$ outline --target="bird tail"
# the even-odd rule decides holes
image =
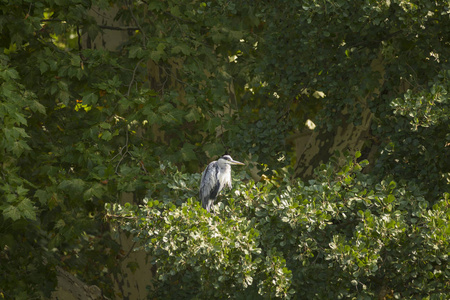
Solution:
[[[202,199],[202,207],[208,211],[209,212],[211,211],[211,207],[212,207],[214,203],[214,199]]]

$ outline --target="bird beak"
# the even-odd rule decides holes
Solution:
[[[228,162],[232,165],[246,165],[243,163],[238,161],[232,160]]]

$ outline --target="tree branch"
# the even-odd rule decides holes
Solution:
[[[133,12],[131,5],[127,0],[126,3],[126,4],[132,18],[135,22],[138,27],[138,30],[142,33],[143,37],[143,48],[146,49],[146,36],[145,32],[140,25]]]
[[[140,28],[136,27],[124,27],[114,26],[102,25],[98,25],[99,28],[104,29],[110,30],[125,31],[133,31],[140,30]]]
[[[102,29],[110,30],[123,31],[131,31],[142,30],[138,27],[134,27],[118,26],[100,25],[97,24],[98,27]],[[41,19],[40,21],[41,23],[52,22],[66,22],[65,20],[57,19]]]
[[[136,72],[139,65],[141,64],[144,59],[140,59],[142,60],[139,60],[134,69],[132,74],[132,78],[129,84],[127,94],[126,93],[127,98],[130,96],[131,88],[134,81]]]

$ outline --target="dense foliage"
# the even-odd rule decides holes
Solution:
[[[334,0],[274,1],[151,1],[24,0],[0,2],[0,266],[0,297],[25,299],[48,297],[56,285],[55,266],[61,266],[90,284],[98,285],[107,296],[113,297],[112,281],[121,261],[121,247],[111,235],[109,220],[115,220],[115,226],[135,234],[142,248],[150,252],[158,268],[154,295],[212,296],[249,297],[260,295],[268,297],[328,298],[361,296],[374,297],[442,297],[449,292],[448,237],[449,128],[449,43],[446,37],[450,29],[448,2],[423,0],[357,1]],[[307,119],[313,119],[321,130],[332,130],[348,120],[359,125],[361,112],[368,107],[373,115],[366,148],[377,153],[362,175],[360,162],[350,159],[344,167],[332,163],[319,168],[313,181],[291,180],[295,152],[287,142],[292,135],[302,130]],[[227,150],[268,176],[268,182],[254,184],[244,173],[236,175],[234,194],[225,195],[217,215],[210,216],[196,202],[199,172],[209,160]],[[116,49],[88,46],[99,36],[113,31],[126,31],[129,37]],[[96,22],[95,14],[117,9],[113,18],[122,25],[115,27]],[[117,204],[123,192],[132,192],[140,206]]]
[[[242,183],[243,175],[238,173],[237,188],[217,206],[217,213],[212,215],[204,210],[195,198],[195,191],[185,188],[197,185],[199,175],[186,176],[172,169],[169,186],[172,190],[167,198],[145,200],[143,205],[108,205],[110,218],[118,218],[121,229],[134,233],[141,246],[152,255],[157,271],[155,296],[159,298],[214,298],[254,299],[258,296],[309,299],[353,298],[368,299],[415,299],[419,298],[444,299],[449,291],[448,281],[450,277],[448,262],[450,225],[449,196],[448,192],[433,205],[426,201],[421,191],[414,185],[400,185],[393,181],[386,180],[377,182],[360,171],[367,161],[356,163],[351,157],[340,171],[331,164],[322,166],[317,172],[317,179],[306,183],[281,177],[279,181],[254,184],[253,180]],[[180,197],[186,199],[182,205],[176,205],[171,201]]]

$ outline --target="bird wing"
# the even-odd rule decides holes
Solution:
[[[210,199],[214,199],[217,195],[220,190],[220,183],[217,177],[218,171],[218,164],[215,160],[214,162],[210,163],[205,170],[202,175],[200,187],[200,197],[203,203],[207,202]]]
[[[215,199],[220,191],[221,190],[220,181],[218,180],[216,180],[216,182],[211,191],[210,192],[209,198],[211,199]]]

